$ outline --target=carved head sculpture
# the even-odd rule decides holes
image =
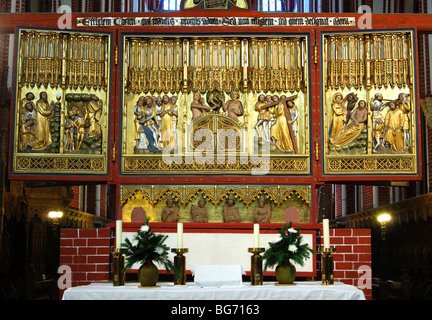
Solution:
[[[258,97],[258,101],[261,102],[265,102],[265,95],[264,94],[260,94]]]
[[[26,99],[29,101],[33,100],[35,97],[33,93],[32,92],[28,92],[27,94],[26,92]]]
[[[264,196],[261,196],[258,200],[258,206],[262,208],[265,206],[265,200]]]
[[[198,201],[198,206],[201,208],[205,207],[206,201],[204,197],[200,197]]]
[[[365,100],[360,100],[358,104],[358,107],[361,109],[363,109],[367,107],[366,104]]]
[[[47,93],[45,91],[41,91],[43,92],[40,92],[40,99],[44,100],[45,102],[47,99]]]
[[[332,103],[341,103],[343,99],[343,97],[341,93],[338,93],[334,94],[332,101]]]
[[[238,99],[239,97],[239,95],[237,91],[232,91],[230,95],[230,97],[234,100]]]
[[[227,205],[229,206],[233,206],[234,204],[234,197],[232,194],[228,196],[227,201]]]
[[[166,203],[168,207],[173,207],[174,203],[174,200],[171,195],[168,195],[166,199]]]

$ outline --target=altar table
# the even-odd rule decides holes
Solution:
[[[187,283],[184,285],[176,285],[166,282],[158,283],[156,287],[148,288],[150,287],[143,288],[139,287],[139,283],[126,283],[126,285],[116,287],[111,283],[93,283],[89,285],[74,287],[67,289],[63,295],[63,300],[230,300],[234,301],[239,300],[365,300],[364,292],[355,287],[338,282],[330,286],[323,286],[320,281],[295,282],[294,285],[279,285],[272,282],[266,282],[261,286],[253,286],[249,283],[244,283],[240,286],[234,287],[220,287],[216,288],[195,286],[193,282]]]

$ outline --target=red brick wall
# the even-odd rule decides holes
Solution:
[[[72,191],[73,189],[74,196],[70,203],[69,202],[69,207],[76,210],[79,210],[79,199],[80,195],[79,190],[80,189],[79,186],[72,186]]]
[[[72,287],[88,284],[92,282],[109,281],[110,255],[110,228],[99,228],[97,229],[61,229],[60,250],[60,265],[66,265],[70,267],[72,272],[71,283]],[[63,290],[60,290],[60,299],[62,298]]]
[[[368,209],[373,208],[373,187],[371,186],[367,186],[363,185],[361,189],[362,190],[363,200],[363,210],[367,210]]]
[[[372,299],[372,268],[371,241],[371,234],[370,229],[330,229],[330,246],[336,248],[336,252],[333,254],[334,266],[334,277],[335,281],[339,281],[349,285],[357,286],[364,292],[366,299]],[[369,268],[370,272],[366,274],[363,270]],[[323,239],[321,243],[323,246]],[[367,288],[360,288],[364,286]]]

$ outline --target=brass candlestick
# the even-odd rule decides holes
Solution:
[[[333,266],[333,258],[332,253],[336,252],[336,248],[321,248],[318,250],[321,254],[322,252],[321,259],[322,281],[322,285],[333,285],[334,283]]]
[[[116,248],[113,253],[113,286],[123,286],[125,283],[125,257],[123,253],[123,249],[118,249]]]
[[[261,255],[259,255],[265,251],[265,249],[263,248],[249,248],[248,251],[249,252],[254,254],[251,257],[251,272],[250,276],[251,280],[251,285],[263,285],[263,276],[262,272],[263,268],[263,259]]]
[[[188,252],[188,248],[175,248],[170,250],[172,251],[170,252],[176,253],[176,256],[174,256],[174,265],[178,270],[180,274],[178,278],[175,274],[174,277],[174,285],[185,285],[186,283],[186,257],[183,255]]]

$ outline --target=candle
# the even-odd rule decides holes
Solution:
[[[324,247],[325,249],[329,249],[330,248],[329,233],[329,219],[323,219],[323,229],[324,243]]]
[[[259,248],[259,224],[254,224],[254,246],[255,248]]]
[[[183,248],[183,223],[178,223],[177,226],[177,248]]]
[[[117,220],[116,223],[116,249],[120,249],[121,248],[122,238],[122,220]]]

